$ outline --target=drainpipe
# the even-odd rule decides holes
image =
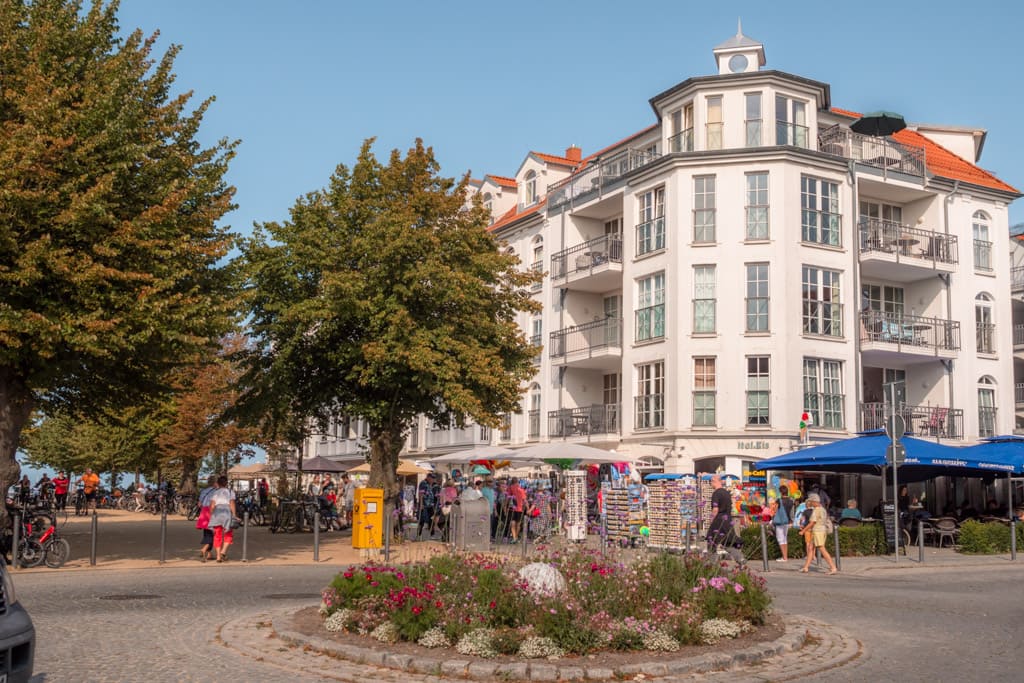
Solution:
[[[558,372],[558,395],[557,408],[560,414],[563,408],[564,384],[564,377],[566,370],[565,365],[560,365]],[[559,330],[564,330],[564,315],[565,302],[567,295],[567,287],[562,287],[559,291]],[[563,206],[563,210],[560,215],[560,242],[563,253],[566,249],[566,215],[567,211]],[[568,275],[568,261],[566,259],[562,267],[566,286]],[[564,352],[565,338],[563,336],[563,364],[565,359]]]
[[[855,167],[855,163],[851,160],[848,167],[848,175],[851,188],[852,214],[854,218],[854,228],[853,244],[856,266],[853,270],[854,276],[854,294],[856,303],[854,327],[855,332],[854,339],[854,376],[858,379],[855,383],[855,414],[857,418],[857,431],[863,430],[860,413],[863,390],[863,385],[861,351],[862,342],[860,332],[860,322],[862,299],[860,287],[860,263],[859,259],[860,229],[858,217],[859,213],[859,206],[858,191]]]
[[[943,198],[943,214],[944,232],[947,237],[950,235],[949,222],[949,204],[954,196],[958,191],[960,184],[960,180],[956,180],[951,191]],[[953,416],[953,409],[955,406],[954,398],[955,396],[954,389],[953,360],[943,364],[946,369],[948,380],[949,404],[950,411],[949,416]],[[952,298],[950,284],[948,277],[945,281],[946,305],[947,315],[952,316]],[[962,425],[961,432],[965,426]]]

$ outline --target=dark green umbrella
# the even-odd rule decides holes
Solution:
[[[854,132],[871,136],[888,136],[906,128],[906,123],[902,115],[893,112],[883,111],[878,111],[864,115],[850,126]]]

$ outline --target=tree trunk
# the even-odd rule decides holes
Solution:
[[[20,439],[20,434],[30,415],[34,406],[34,399],[30,390],[12,368],[4,367],[0,369],[0,493],[6,497],[6,492],[20,477],[20,467],[16,459],[16,455]],[[0,505],[0,528],[5,528],[7,520],[6,505]]]
[[[392,525],[400,487],[397,473],[399,454],[404,444],[403,430],[401,426],[393,424],[382,428],[370,425],[369,436],[371,450],[369,483],[371,487],[382,489],[384,506],[383,517],[385,527],[383,534],[389,533],[387,526]]]
[[[196,481],[197,461],[191,458],[182,458],[182,476],[179,491],[182,495],[195,495],[196,491]]]

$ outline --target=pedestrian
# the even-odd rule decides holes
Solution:
[[[789,495],[788,487],[782,484],[779,488],[780,496],[774,505],[772,521],[776,539],[780,548],[782,557],[777,561],[784,562],[788,561],[788,533],[793,521],[794,507],[794,501]]]
[[[354,502],[354,493],[356,486],[348,473],[344,473],[341,478],[342,484],[342,504],[345,514],[345,524],[348,528],[352,526],[352,518]]]
[[[712,520],[706,538],[708,553],[716,552],[718,547],[732,530],[732,499],[730,493],[723,486],[721,478],[718,474],[714,474],[711,479],[711,486],[713,490],[711,501],[711,508]]]
[[[228,478],[222,474],[216,481],[216,488],[210,495],[209,500],[211,511],[209,526],[213,528],[213,545],[217,555],[217,562],[224,562],[227,558],[227,551],[233,540],[232,524],[237,515],[234,492],[228,488]]]
[[[827,532],[827,513],[822,505],[819,494],[812,493],[807,496],[807,504],[812,510],[811,519],[804,528],[802,532],[808,540],[810,548],[803,566],[800,571],[803,573],[807,573],[816,551],[826,560],[830,568],[829,575],[837,574],[838,570],[833,559],[825,547]]]
[[[434,534],[435,516],[439,491],[435,491],[436,474],[430,471],[419,485],[417,491],[417,528],[416,537],[418,541],[425,525],[431,538]]]
[[[260,508],[265,510],[269,499],[269,485],[266,478],[261,478],[257,486],[258,495]]]
[[[97,494],[100,482],[98,475],[94,474],[92,469],[87,467],[84,473],[79,479],[78,483],[82,488],[86,502],[86,509],[96,509],[97,498]]]
[[[22,477],[19,483],[19,500],[22,505],[27,505],[31,496],[32,486],[31,482],[27,474]]]
[[[201,490],[198,497],[199,513],[196,523],[196,528],[202,530],[201,547],[200,553],[201,561],[205,563],[210,558],[210,551],[213,546],[214,540],[214,533],[209,524],[211,514],[210,501],[211,495],[216,489],[216,476],[210,475],[207,481],[207,486]]]
[[[511,513],[510,521],[511,541],[513,544],[518,542],[521,530],[523,529],[523,520],[526,509],[526,493],[517,478],[512,478],[508,491],[510,497]]]
[[[54,492],[57,510],[63,510],[66,508],[68,492],[70,481],[64,471],[60,471],[57,476],[53,479]]]

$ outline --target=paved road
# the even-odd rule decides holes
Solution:
[[[1024,563],[980,567],[884,569],[833,577],[795,572],[796,566],[770,572],[769,585],[776,597],[775,606],[783,612],[811,615],[827,623],[837,625],[864,643],[866,656],[855,663],[825,674],[829,681],[984,681],[988,682],[1024,680]]]
[[[228,564],[163,569],[23,572],[16,577],[18,594],[35,621],[38,632],[36,681],[207,681],[225,676],[212,673],[218,664],[230,679],[261,681],[294,681],[296,674],[224,648],[214,638],[221,625],[258,610],[312,604],[333,570],[325,566],[277,566]],[[855,635],[863,644],[864,657],[822,675],[833,681],[899,680],[906,681],[1016,681],[1024,677],[1021,618],[1024,613],[1024,566],[973,567],[881,570],[832,577],[797,574],[795,565],[768,575],[778,609],[789,614],[809,614]],[[786,679],[785,670],[762,668],[759,672],[731,673],[730,681]],[[81,670],[82,661],[95,661],[96,670]],[[301,680],[318,680],[307,673]],[[118,599],[129,594],[137,599]]]

